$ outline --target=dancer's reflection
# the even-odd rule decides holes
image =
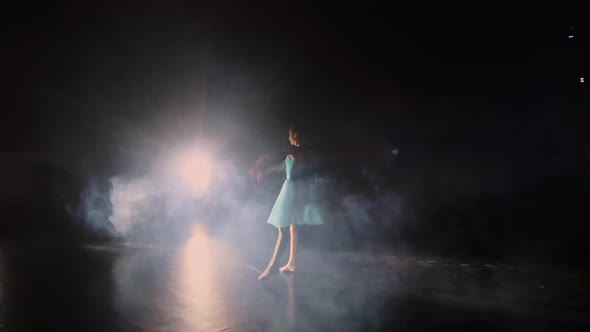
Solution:
[[[296,298],[295,293],[294,278],[293,274],[284,275],[286,274],[281,274],[286,282],[288,290],[288,295],[287,318],[288,316],[287,322],[290,329],[295,330],[296,312]]]
[[[266,283],[262,286],[274,296],[274,305],[275,311],[272,315],[273,318],[270,323],[268,331],[274,332],[275,331],[296,331],[296,303],[295,276],[292,274],[281,274],[287,286],[287,292],[279,291],[274,287]]]

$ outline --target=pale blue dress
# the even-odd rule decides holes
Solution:
[[[323,219],[318,204],[314,201],[313,186],[309,179],[297,179],[293,176],[299,171],[297,162],[289,157],[285,158],[286,170],[286,179],[276,200],[268,218],[267,223],[274,225],[276,227],[286,227],[292,224],[297,224],[318,225],[323,224]]]

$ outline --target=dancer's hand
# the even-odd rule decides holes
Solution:
[[[261,183],[263,181],[264,175],[265,172],[264,172],[257,167],[256,166],[252,166],[249,171],[248,174],[250,177],[254,179],[255,178],[258,183]]]
[[[254,166],[250,167],[250,168],[248,172],[248,175],[253,178],[254,177],[256,176],[258,171],[255,166]]]
[[[263,176],[263,172],[259,171],[256,175],[256,176],[258,183],[261,183],[262,182],[264,177]]]
[[[268,155],[260,155],[262,156],[258,157],[254,164],[250,169],[249,172],[249,176],[256,179],[258,183],[259,183],[263,182],[264,176],[267,172],[268,165],[270,162],[271,157]]]

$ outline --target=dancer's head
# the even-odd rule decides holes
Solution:
[[[289,140],[292,146],[300,146],[302,142],[301,137],[300,131],[293,126],[292,125],[289,129]]]

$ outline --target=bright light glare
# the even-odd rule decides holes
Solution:
[[[212,169],[212,162],[209,156],[203,155],[189,155],[181,159],[180,172],[181,180],[194,195],[203,195],[207,190],[210,184]]]

